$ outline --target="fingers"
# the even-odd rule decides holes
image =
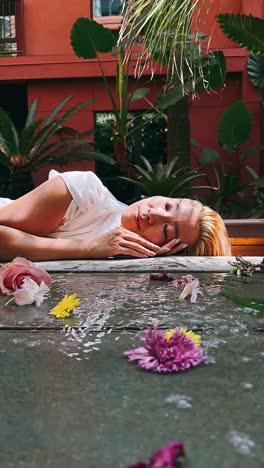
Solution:
[[[140,244],[133,242],[125,240],[124,240],[120,243],[120,247],[123,249],[130,250],[141,254],[146,257],[151,257],[156,256],[156,252],[153,252],[153,250],[150,250]]]
[[[188,245],[189,244],[182,243],[178,245],[173,248],[168,252],[165,253],[166,256],[174,255],[186,248]]]
[[[173,239],[173,240],[164,245],[160,248],[159,254],[163,254],[168,252],[177,245],[179,244],[180,240],[181,239]]]
[[[158,253],[160,252],[160,247],[157,245],[136,234],[131,231],[124,229],[123,230],[123,235],[122,237],[128,241],[131,241],[136,244],[141,245],[150,250],[153,252]]]
[[[146,255],[142,253],[132,249],[127,248],[123,247],[125,248],[121,248],[119,254],[124,255],[140,258],[148,258],[148,255]]]

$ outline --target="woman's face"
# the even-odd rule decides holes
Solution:
[[[121,225],[125,228],[140,235],[151,242],[161,246],[176,238],[189,246],[193,246],[198,241],[200,232],[200,219],[202,206],[199,202],[188,199],[177,199],[158,196],[153,197],[141,200],[127,207],[122,215],[121,221]]]

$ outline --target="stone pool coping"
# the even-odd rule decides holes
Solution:
[[[161,271],[172,272],[176,271],[183,272],[214,272],[218,273],[229,272],[231,268],[227,261],[235,261],[235,257],[178,257],[137,259],[133,258],[120,259],[112,258],[100,260],[69,260],[34,262],[39,266],[50,272],[92,272],[101,273],[146,272]],[[255,264],[260,263],[263,257],[243,257]]]

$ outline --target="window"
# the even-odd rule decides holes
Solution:
[[[0,0],[0,55],[16,55],[22,53],[23,48],[21,43],[22,41],[22,0]]]
[[[154,111],[131,111],[128,116],[129,119],[136,117],[133,124],[136,129],[128,138],[128,160],[134,164],[143,165],[142,161],[140,157],[141,155],[148,159],[155,167],[158,162],[165,163],[167,158],[167,131],[165,118],[162,116],[157,116]],[[116,177],[122,175],[118,166],[113,167],[100,163],[96,163],[96,173],[113,194],[120,200],[127,203],[131,203],[136,198],[138,198],[137,189],[130,183]],[[114,119],[114,114],[111,112],[95,112],[95,141],[97,151],[107,154],[113,155],[114,147],[113,137]]]
[[[109,29],[116,30],[120,29],[121,24],[122,20],[122,13],[123,5],[125,0],[93,0],[92,7],[93,5],[93,17],[98,23],[102,24]]]
[[[93,15],[95,18],[99,17],[120,16],[122,12],[122,8],[123,6],[124,0],[93,0]]]

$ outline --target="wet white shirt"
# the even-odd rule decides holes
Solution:
[[[102,183],[98,177],[92,171],[75,171],[60,173],[52,169],[49,174],[49,179],[59,176],[63,179],[72,197],[70,204],[59,227],[47,235],[47,237],[57,238],[80,239],[89,238],[109,231],[121,225],[121,215],[127,205],[124,204],[116,199]],[[13,201],[5,198],[0,198],[0,207],[5,206]]]

